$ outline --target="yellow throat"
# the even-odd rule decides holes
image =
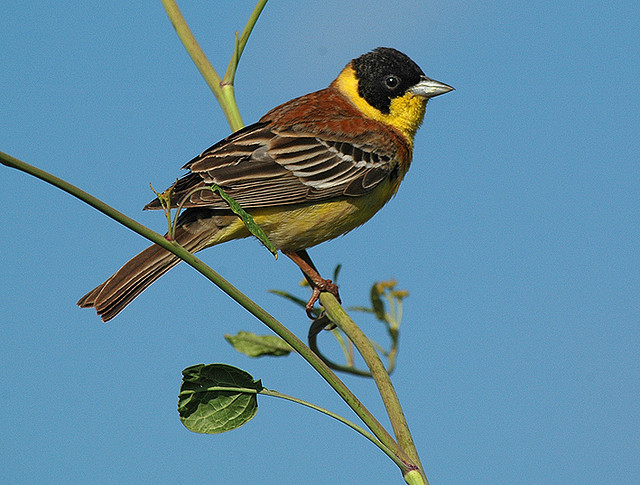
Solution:
[[[335,82],[338,89],[349,98],[352,103],[366,116],[389,125],[399,130],[407,140],[412,147],[413,139],[424,118],[427,101],[424,97],[418,96],[408,92],[402,96],[391,99],[389,114],[384,113],[370,105],[358,92],[358,80],[352,67],[349,64],[340,74]]]

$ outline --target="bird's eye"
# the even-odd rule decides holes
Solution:
[[[384,79],[384,83],[387,88],[391,90],[395,89],[398,85],[399,85],[400,81],[398,77],[393,75],[389,75]]]

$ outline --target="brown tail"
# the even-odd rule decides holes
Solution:
[[[181,261],[181,259],[157,245],[153,245],[140,253],[129,261],[106,281],[82,297],[77,303],[82,308],[94,308],[105,323],[113,318],[155,281]],[[226,217],[200,217],[196,220],[176,228],[175,241],[189,251],[193,253],[205,248],[218,231],[230,222]]]

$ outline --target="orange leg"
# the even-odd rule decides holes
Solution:
[[[312,288],[312,295],[305,307],[308,317],[314,319],[312,311],[315,304],[319,297],[321,292],[325,291],[332,294],[340,301],[338,287],[332,281],[321,277],[310,258],[306,250],[298,251],[283,251],[283,253],[299,266]]]

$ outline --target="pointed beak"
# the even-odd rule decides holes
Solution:
[[[415,95],[427,98],[431,98],[454,90],[454,88],[448,85],[432,79],[422,76],[420,81],[408,90]]]

